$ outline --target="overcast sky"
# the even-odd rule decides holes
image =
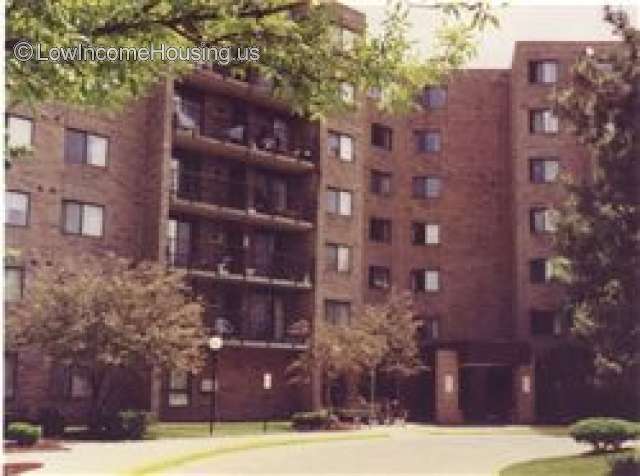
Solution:
[[[510,1],[511,6],[499,9],[501,28],[482,34],[478,56],[469,66],[479,68],[510,68],[514,42],[529,40],[561,40],[584,41],[610,40],[614,38],[609,26],[602,21],[602,6],[592,1],[571,2],[545,2],[535,2],[518,0]],[[413,26],[411,35],[421,49],[427,50],[436,21],[432,10],[411,7],[410,18]],[[346,4],[361,11],[367,15],[369,27],[374,30],[384,16],[385,4],[383,0],[341,0]],[[625,6],[631,13],[636,25],[640,17],[640,8],[638,4],[627,1]]]

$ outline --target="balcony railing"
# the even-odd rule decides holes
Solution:
[[[286,185],[282,184],[279,191],[270,190],[266,187],[257,186],[250,187],[246,182],[223,180],[216,176],[174,170],[171,185],[171,192],[176,198],[194,202],[199,202],[241,210],[248,214],[257,213],[288,218],[292,220],[301,220],[312,222],[316,214],[315,205],[305,203],[293,195]]]
[[[258,281],[265,280],[272,281],[276,280],[303,283],[310,286],[312,277],[312,260],[297,257],[295,253],[274,252],[270,253],[259,253],[255,250],[250,248],[223,246],[203,252],[193,251],[172,251],[186,247],[169,243],[167,254],[167,263],[172,266],[194,270],[214,273],[218,277],[223,278],[227,277],[232,279],[240,277],[244,279]]]
[[[268,313],[262,314],[256,311],[252,312],[222,311],[212,311],[205,316],[207,324],[215,334],[221,335],[226,339],[235,339],[241,341],[274,342],[278,343],[305,344],[305,337],[289,332],[286,323],[279,325],[276,324],[274,316]]]

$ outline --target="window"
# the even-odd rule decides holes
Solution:
[[[95,237],[102,237],[104,226],[104,207],[100,205],[95,205],[71,201],[63,201],[63,229],[65,233],[72,234]]]
[[[345,51],[352,49],[358,36],[357,33],[344,27],[337,25],[331,25],[331,40],[334,47],[340,50]]]
[[[417,148],[418,152],[425,153],[433,153],[441,151],[441,132],[437,130],[431,130],[429,131],[418,131],[415,133],[417,141]]]
[[[338,325],[345,325],[350,323],[351,317],[351,302],[331,300],[325,300],[325,321],[331,324]]]
[[[430,109],[434,109],[441,108],[445,107],[447,98],[447,89],[440,87],[426,87],[423,91],[422,100],[422,104],[426,107]]]
[[[554,158],[535,158],[530,160],[530,179],[531,183],[539,184],[546,183],[552,183],[557,180],[559,173],[559,160]]]
[[[70,164],[86,164],[98,167],[106,167],[108,151],[108,138],[78,130],[67,129],[65,136],[65,161]]]
[[[412,271],[412,289],[416,292],[436,292],[440,290],[440,272],[436,269],[420,269]]]
[[[437,198],[441,196],[442,186],[442,180],[438,177],[413,177],[413,197],[415,198],[426,199]]]
[[[202,116],[202,104],[200,98],[194,97],[189,97],[180,95],[176,95],[174,98],[176,123],[178,127],[183,129],[200,131]]]
[[[563,334],[564,328],[563,330],[562,314],[558,312],[546,310],[539,310],[535,309],[530,311],[530,317],[531,331],[532,335],[543,336],[558,336]]]
[[[4,294],[6,302],[15,302],[20,300],[23,296],[24,284],[24,269],[20,267],[12,267],[6,266],[4,269]]]
[[[412,224],[412,241],[414,245],[436,245],[440,243],[440,225],[433,223],[422,223],[416,222]]]
[[[33,138],[33,123],[31,119],[24,118],[16,116],[8,116],[7,122],[8,140],[8,148],[28,148],[32,146]]]
[[[369,232],[369,236],[371,241],[379,242],[390,243],[392,239],[392,224],[390,219],[371,218],[370,221]]]
[[[352,162],[354,159],[354,154],[353,141],[352,137],[348,135],[330,131],[328,135],[328,150],[330,155],[339,159],[345,162]]]
[[[72,398],[78,398],[78,399],[91,397],[92,392],[90,382],[88,374],[85,370],[81,369],[73,369],[70,373],[70,384],[69,382],[70,396]]]
[[[378,266],[369,266],[369,287],[373,289],[387,289],[390,287],[391,283],[390,269],[388,267]]]
[[[351,262],[350,258],[351,250],[349,246],[330,243],[326,245],[327,253],[327,259],[328,269],[339,272],[346,273],[350,272],[351,268]]]
[[[557,229],[558,214],[557,210],[543,207],[538,207],[530,209],[530,228],[532,233],[554,233]]]
[[[440,334],[440,323],[438,317],[433,317],[429,318],[425,318],[421,327],[422,340],[425,342],[433,341],[438,339]]]
[[[392,150],[392,138],[393,132],[391,128],[385,126],[380,124],[374,123],[371,127],[371,141],[372,145],[388,150]]]
[[[189,376],[188,372],[181,370],[174,370],[169,373],[168,392],[168,405],[171,407],[185,407],[189,405]]]
[[[16,191],[7,191],[5,195],[6,199],[5,218],[5,224],[15,226],[27,226],[29,219],[29,207],[30,203],[29,194],[27,193]]]
[[[370,187],[371,193],[379,195],[387,196],[391,194],[391,188],[392,174],[375,170],[371,170],[371,180]]]
[[[13,399],[15,396],[16,386],[17,364],[17,357],[15,353],[5,353],[4,373],[5,381],[4,393],[5,399]]]
[[[340,86],[341,94],[341,98],[343,102],[349,105],[354,104],[355,100],[355,89],[354,85],[349,83],[343,82]]]
[[[533,134],[556,134],[559,130],[559,120],[552,109],[538,109],[529,111],[530,131]]]
[[[192,227],[190,222],[177,220],[172,218],[168,220],[167,237],[167,261],[169,265],[176,266],[186,266],[190,263]]]
[[[328,188],[327,193],[327,207],[328,213],[344,216],[351,216],[352,212],[352,192],[333,188]]]
[[[552,84],[557,82],[558,78],[558,62],[554,60],[544,60],[540,61],[533,61],[529,62],[529,82],[532,84]]]
[[[552,261],[550,259],[542,258],[538,258],[530,260],[530,279],[531,283],[537,284],[550,282],[554,277],[554,269]]]

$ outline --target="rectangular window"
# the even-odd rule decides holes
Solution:
[[[92,392],[88,373],[82,369],[74,369],[69,373],[70,379],[69,387],[70,391],[70,397],[76,399],[82,399],[91,397]]]
[[[174,95],[175,113],[176,126],[182,129],[193,130],[200,133],[201,128],[203,106],[200,97],[189,97],[185,95]]]
[[[63,201],[63,232],[70,234],[75,234],[93,237],[102,237],[104,226],[104,206],[71,201]]]
[[[67,129],[65,135],[65,161],[70,164],[86,164],[98,167],[106,167],[108,152],[108,138],[83,131],[71,129]]]
[[[556,232],[557,228],[558,214],[557,210],[543,207],[535,207],[530,210],[530,228],[532,233],[552,233]]]
[[[544,60],[540,61],[529,61],[529,82],[532,84],[555,84],[558,80],[558,62],[554,60]]]
[[[341,99],[344,103],[348,105],[353,105],[355,101],[355,88],[353,84],[344,82],[340,84]]]
[[[351,248],[348,246],[330,243],[326,245],[327,253],[327,261],[328,269],[343,273],[348,273],[351,269],[351,262],[350,258],[351,252]]]
[[[327,193],[327,209],[328,213],[344,216],[351,216],[352,212],[352,192],[333,188],[328,188]]]
[[[440,87],[426,87],[423,91],[422,100],[422,104],[427,108],[432,109],[436,109],[445,107],[447,98],[447,92],[446,88]]]
[[[424,342],[430,342],[434,341],[438,339],[440,335],[440,323],[438,317],[430,317],[424,319],[424,323],[421,329],[422,338]]]
[[[392,150],[392,139],[393,133],[392,129],[386,126],[379,124],[375,123],[371,125],[371,141],[372,145],[388,150]]]
[[[391,187],[392,175],[393,174],[379,171],[373,170],[371,172],[371,180],[370,187],[371,193],[378,195],[389,196],[391,193]]]
[[[7,144],[9,148],[28,148],[32,146],[33,142],[33,120],[16,116],[8,116],[7,121],[8,140]]]
[[[29,220],[30,198],[28,193],[16,191],[7,191],[5,194],[6,202],[5,207],[5,224],[15,226],[27,226]]]
[[[552,109],[536,109],[529,111],[530,131],[533,134],[555,134],[559,132],[559,120]]]
[[[344,162],[352,162],[354,159],[354,150],[352,137],[348,135],[335,132],[329,132],[328,137],[328,148],[330,156],[335,157]]]
[[[415,135],[417,142],[417,151],[421,153],[435,153],[441,151],[441,132],[437,130],[431,130],[427,131],[416,131]]]
[[[20,267],[10,267],[8,266],[4,268],[4,294],[6,302],[16,302],[23,298],[24,282],[24,269]]]
[[[380,266],[369,266],[369,287],[373,289],[388,289],[391,285],[391,281],[390,270],[388,267]]]
[[[392,241],[392,223],[390,219],[371,218],[369,228],[369,236],[371,241],[389,243]]]
[[[554,279],[554,272],[553,263],[550,259],[542,258],[536,258],[529,261],[530,275],[530,279],[531,283],[536,284],[540,284],[549,282]]]
[[[169,373],[168,392],[168,405],[171,407],[185,407],[189,405],[189,398],[190,394],[189,389],[189,385],[190,381],[188,372],[181,370],[174,370]]]
[[[338,325],[346,325],[350,323],[351,317],[351,303],[346,301],[325,300],[325,321],[331,324]]]
[[[17,361],[17,355],[14,353],[5,353],[4,370],[5,385],[4,390],[4,395],[5,399],[12,399],[15,397],[16,389]]]
[[[413,196],[414,198],[429,199],[437,198],[441,196],[442,188],[442,180],[438,177],[414,177],[412,182]]]
[[[530,311],[531,334],[538,336],[560,336],[563,332],[562,314],[558,312],[546,310],[539,310],[535,309]]]
[[[412,241],[414,245],[436,245],[440,243],[440,225],[433,223],[422,223],[416,222],[412,224]]]
[[[412,289],[416,292],[438,292],[440,289],[440,272],[436,269],[420,269],[412,271]]]
[[[530,179],[531,183],[539,184],[548,183],[552,183],[556,181],[560,172],[559,160],[555,158],[535,158],[530,160]]]

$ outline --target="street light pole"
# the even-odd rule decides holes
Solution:
[[[217,336],[214,336],[209,339],[208,344],[211,354],[211,377],[210,400],[209,425],[209,430],[210,436],[213,436],[214,422],[216,418],[216,407],[217,391],[218,387],[217,382],[217,371],[218,351],[223,347],[223,341],[221,337]]]

